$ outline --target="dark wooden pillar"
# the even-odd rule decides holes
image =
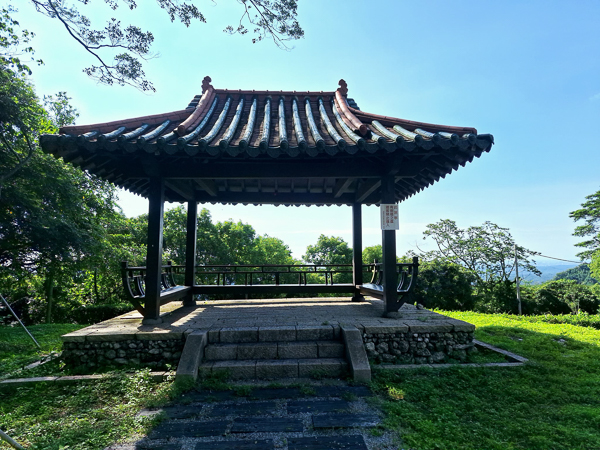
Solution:
[[[145,316],[143,322],[145,324],[154,324],[161,323],[160,314],[160,304],[162,261],[163,227],[164,197],[164,179],[157,177],[151,177],[148,196],[149,200],[148,231],[147,252],[146,265],[147,269],[145,282],[146,286],[145,293]]]
[[[352,237],[353,259],[353,282],[355,289],[352,299],[354,301],[364,301],[364,297],[360,294],[359,289],[355,287],[363,284],[362,261],[362,216],[361,203],[354,203],[352,206],[352,231],[353,235]]]
[[[397,290],[398,278],[396,268],[396,230],[382,230],[382,249],[383,253],[382,257],[383,273],[383,299],[385,307],[385,313],[398,311],[400,305],[396,302],[398,297]],[[382,204],[391,204],[396,203],[395,194],[395,184],[393,176],[386,176],[382,178],[381,191]]]
[[[197,239],[197,213],[198,207],[197,202],[194,200],[188,202],[186,233],[186,253],[185,276],[185,286],[194,286],[195,282],[196,251]],[[191,292],[185,297],[183,302],[184,306],[191,306],[195,305],[192,292]]]

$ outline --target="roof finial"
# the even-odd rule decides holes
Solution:
[[[346,96],[348,91],[347,87],[347,83],[342,79],[340,79],[338,83],[340,87],[339,86],[338,90],[342,95]]]
[[[210,88],[212,88],[212,85],[209,83],[212,81],[210,76],[207,76],[203,79],[202,84],[202,93],[203,93]]]

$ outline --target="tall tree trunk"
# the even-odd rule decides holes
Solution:
[[[48,270],[45,281],[46,289],[47,306],[46,313],[46,323],[52,323],[52,310],[54,299],[53,292],[54,294],[54,271],[52,268]]]

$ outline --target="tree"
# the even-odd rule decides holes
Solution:
[[[9,60],[5,57],[4,65],[0,65],[0,249],[1,276],[4,281],[9,277],[23,279],[33,274],[44,279],[44,289],[47,303],[46,314],[47,321],[51,321],[56,282],[82,268],[82,262],[88,255],[99,254],[99,244],[104,238],[108,223],[115,212],[115,188],[110,184],[77,169],[41,152],[37,144],[37,137],[44,132],[56,132],[58,125],[70,123],[76,115],[65,93],[59,93],[57,97],[46,97],[46,103],[53,111],[52,115],[47,113],[22,73],[11,69]]]
[[[442,259],[435,259],[430,261],[420,261],[419,271],[414,296],[416,302],[424,305],[428,308],[439,308],[444,310],[457,311],[473,310],[476,298],[473,294],[473,285],[475,278],[473,274],[462,266],[453,262]]]
[[[306,250],[306,254],[303,256],[303,260],[307,263],[321,265],[352,264],[352,250],[342,238],[333,236],[329,237],[321,234],[318,239],[317,243],[314,245],[309,245]]]
[[[197,222],[196,263],[203,265],[253,265],[276,264],[290,264],[294,262],[289,249],[280,239],[267,236],[258,236],[251,225],[238,222],[229,221],[213,223],[210,212],[204,208],[199,212]],[[186,231],[187,212],[182,205],[165,212],[163,230],[163,261],[171,260],[176,265],[185,265],[186,251]],[[147,213],[128,220],[133,241],[142,247],[146,246],[147,232]],[[139,263],[144,266],[145,253]]]
[[[50,132],[53,126],[47,114],[39,102],[32,87],[26,80],[24,75],[14,72],[6,65],[0,65],[0,150],[2,154],[2,163],[0,167],[0,196],[2,196],[2,189],[6,182],[29,162],[36,149],[36,140],[40,133]]]
[[[51,131],[54,125],[61,125],[74,122],[77,112],[69,104],[69,99],[65,92],[60,92],[56,99],[52,96],[44,98],[45,105],[53,110],[53,115],[48,115],[40,103],[26,77],[32,70],[19,58],[23,54],[34,54],[33,47],[26,47],[34,35],[26,30],[17,31],[18,22],[11,18],[12,7],[0,9],[0,150],[3,155],[0,171],[0,198],[3,185],[24,166],[30,161],[36,149],[35,142],[40,133]]]
[[[597,314],[600,302],[600,298],[598,292],[594,292],[593,286],[579,284],[575,281],[562,279],[549,281],[539,285],[533,285],[525,286],[522,292],[524,309],[527,314],[577,314],[582,313]]]
[[[372,264],[376,260],[381,263],[382,259],[382,255],[383,253],[381,244],[368,247],[364,248],[362,254],[362,260],[363,264]]]
[[[586,224],[577,226],[573,234],[575,236],[588,238],[575,246],[586,249],[577,254],[582,259],[591,258],[590,269],[591,275],[597,279],[600,279],[600,190],[586,197],[586,202],[582,203],[582,208],[570,213],[570,217],[577,221],[584,220]]]
[[[352,264],[352,250],[348,245],[341,237],[327,236],[321,234],[318,239],[316,245],[309,245],[306,250],[306,254],[303,257],[304,262],[309,264],[334,266],[340,264]],[[334,276],[335,283],[352,283],[352,273],[341,273]],[[309,275],[313,283],[317,283],[318,276],[314,275]],[[348,270],[348,268],[343,269]]]
[[[91,19],[86,16],[75,6],[71,5],[65,0],[29,0],[35,7],[38,12],[56,21],[88,53],[95,59],[96,64],[83,69],[87,75],[105,84],[131,85],[145,91],[155,89],[144,73],[143,62],[155,56],[150,49],[155,38],[151,31],[145,31],[137,25],[122,25],[120,20],[113,18],[103,27],[94,26]],[[230,25],[225,28],[225,33],[246,35],[251,30],[253,34],[252,42],[258,42],[270,37],[278,47],[287,48],[286,41],[302,38],[304,33],[297,20],[297,0],[237,0],[241,7],[241,17],[237,25]],[[166,12],[171,22],[177,20],[187,27],[194,21],[206,23],[206,17],[193,2],[183,2],[179,0],[155,0],[159,7]],[[134,10],[139,6],[135,0],[104,0],[107,7],[115,11],[121,6]],[[89,4],[89,0],[78,0],[82,3],[79,8]]]
[[[530,258],[538,253],[515,244],[514,240],[508,230],[490,222],[486,222],[480,226],[472,226],[466,229],[459,229],[454,221],[446,219],[434,224],[428,225],[424,235],[433,239],[437,246],[437,250],[426,253],[427,260],[440,259],[462,265],[475,277],[476,287],[485,293],[489,293],[502,284],[513,280],[515,267],[514,254],[516,248],[520,269],[524,269],[539,276],[541,273]]]
[[[10,16],[16,11],[11,6],[0,9],[0,66],[10,69],[20,75],[31,74],[31,69],[19,58],[24,54],[34,55],[34,51],[33,47],[27,45],[35,35],[27,30],[23,30],[19,33],[16,29],[20,24]],[[42,63],[41,59],[38,63]]]

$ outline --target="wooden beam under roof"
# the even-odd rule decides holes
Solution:
[[[351,185],[354,180],[353,178],[348,178],[344,179],[342,178],[337,180],[335,185],[333,189],[333,194],[334,198],[339,198],[339,196],[346,192],[346,191],[350,185]]]
[[[133,162],[120,170],[133,178],[146,178],[150,175],[149,171],[153,169],[158,170],[164,178],[179,179],[210,178],[242,179],[305,178],[346,178],[350,177],[359,178],[380,178],[386,169],[382,164],[370,161],[366,158],[355,161],[339,162],[327,160],[308,159],[291,161],[258,159],[250,160],[242,160],[234,162],[221,160],[205,162],[192,160],[185,164],[174,164],[168,159],[156,161],[156,169],[153,164],[140,164],[140,161]],[[139,158],[143,160],[148,158]]]
[[[193,189],[188,185],[186,186],[182,181],[170,180],[165,180],[164,184],[166,188],[171,190],[180,196],[187,201],[192,201],[195,197]]]
[[[376,180],[371,180],[364,182],[362,186],[360,186],[355,194],[355,202],[361,203],[370,195],[381,186],[381,179]]]
[[[218,193],[218,188],[215,181],[210,179],[206,179],[196,178],[194,180],[198,186],[199,186],[211,196],[216,197]]]

